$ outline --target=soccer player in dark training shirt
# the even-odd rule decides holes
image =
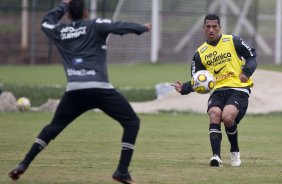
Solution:
[[[220,152],[222,136],[221,127],[221,122],[223,122],[227,136],[231,146],[230,150],[231,166],[240,166],[241,164],[240,153],[238,143],[238,132],[237,125],[244,116],[247,110],[248,104],[248,100],[251,90],[249,89],[253,86],[253,82],[250,76],[253,74],[257,66],[255,49],[251,47],[239,37],[231,35],[225,35],[220,33],[221,29],[219,17],[214,14],[210,14],[205,17],[203,27],[207,40],[207,41],[200,46],[194,56],[191,67],[191,71],[192,77],[198,70],[208,70],[215,77],[216,83],[215,87],[211,93],[208,103],[208,107],[207,111],[210,118],[209,133],[211,146],[213,155],[210,160],[210,165],[215,167],[222,166],[222,162]],[[183,95],[193,92],[191,81],[184,83],[178,81],[174,84],[175,90]]]
[[[139,35],[145,32],[150,31],[152,27],[150,23],[140,24],[120,21],[114,22],[108,19],[87,19],[87,11],[83,0],[63,0],[63,2],[50,11],[42,20],[41,29],[56,46],[62,56],[64,68],[67,80],[66,91],[62,97],[51,122],[43,128],[23,160],[8,174],[13,180],[17,180],[26,170],[34,158],[62,131],[75,119],[83,113],[94,108],[98,108],[114,119],[118,121],[123,128],[123,134],[121,144],[121,153],[119,163],[117,168],[113,175],[113,179],[122,183],[134,183],[128,170],[132,157],[139,128],[140,121],[136,114],[128,102],[121,94],[117,92],[109,81],[108,76],[106,60],[106,54],[107,50],[106,41],[107,37],[110,33],[121,35],[132,33]],[[59,20],[67,13],[71,23],[60,23]]]

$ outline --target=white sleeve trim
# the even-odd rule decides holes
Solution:
[[[55,25],[54,24],[50,24],[46,22],[45,22],[41,25],[45,28],[50,29],[54,29],[55,27]]]

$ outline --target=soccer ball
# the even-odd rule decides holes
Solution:
[[[24,97],[20,97],[17,101],[17,109],[20,111],[26,111],[30,110],[31,106],[30,100],[28,98]]]
[[[197,72],[192,76],[191,83],[192,87],[196,93],[204,94],[208,93],[214,88],[215,84],[215,80],[212,74],[206,70],[201,70]]]

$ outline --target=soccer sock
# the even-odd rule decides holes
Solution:
[[[26,155],[24,159],[20,164],[22,164],[26,166],[26,168],[27,168],[36,156],[48,145],[50,141],[56,137],[66,126],[68,124],[51,124],[53,123],[46,125],[39,134],[35,141]]]
[[[130,164],[133,155],[134,149],[135,146],[134,146],[138,132],[139,127],[126,127],[123,134],[121,146],[122,147],[119,164],[118,169],[121,173],[126,173],[128,172],[128,168]]]
[[[30,149],[26,155],[24,159],[20,164],[24,164],[27,168],[33,160],[48,144],[52,138],[48,132],[54,128],[49,128],[52,126],[50,125],[46,125],[41,131],[38,136],[35,140],[33,145],[32,145]]]
[[[131,161],[132,156],[134,151],[134,145],[129,143],[123,142],[121,143],[122,147],[121,155],[119,164],[118,169],[121,173],[126,173],[128,172],[128,168]]]
[[[225,130],[229,141],[231,145],[230,153],[231,152],[239,152],[238,141],[238,132],[237,125],[235,122],[234,125],[231,127],[225,127]]]
[[[214,155],[218,155],[220,158],[220,150],[222,137],[221,128],[219,124],[210,124],[209,131],[210,141],[213,154]]]
[[[38,138],[37,137],[34,143],[31,147],[29,151],[26,155],[24,159],[20,164],[22,164],[26,166],[26,170],[30,164],[34,158],[35,158],[37,154],[41,152],[47,145],[44,141]]]

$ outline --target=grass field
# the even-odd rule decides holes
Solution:
[[[161,82],[173,82],[177,80],[186,81],[190,79],[190,64],[141,64],[131,65],[109,64],[109,77],[114,86],[119,87],[146,88],[154,88],[155,85]],[[9,84],[32,85],[60,85],[65,86],[66,82],[62,65],[27,65],[23,66],[5,65],[0,67],[0,82]],[[282,65],[259,65],[259,68],[262,69],[272,70],[282,72]]]
[[[208,134],[208,115],[185,113],[187,114],[167,113],[158,114],[139,114],[142,123],[131,168],[132,175],[138,184],[174,184],[178,183],[193,184],[282,184],[282,161],[281,157],[282,145],[282,114],[256,115],[247,115],[239,127],[239,137],[241,154],[243,163],[241,167],[235,168],[231,167],[229,161],[229,144],[225,134],[223,135],[222,152],[224,167],[220,168],[209,168],[209,162],[211,152]],[[64,184],[108,184],[112,183],[111,175],[115,168],[119,159],[121,128],[117,123],[102,113],[94,112],[88,112],[79,118],[72,124],[36,158],[28,170],[17,183],[22,184],[39,184],[44,183],[53,184],[57,183]],[[39,112],[30,112],[26,113],[0,113],[0,184],[7,184],[15,183],[8,178],[7,173],[22,159],[42,127],[50,121],[54,114]],[[168,82],[178,80],[188,80],[190,74],[189,65],[185,64],[174,65],[170,64],[144,65],[109,65],[110,79],[115,86],[121,87],[144,88],[153,88],[158,82]],[[65,79],[62,67],[57,65],[49,66],[0,66],[0,83],[23,85],[65,85]],[[266,65],[258,68],[282,72],[282,66]]]
[[[188,65],[180,64],[181,65],[169,64],[151,64],[129,65],[117,65],[113,64],[109,66],[109,77],[111,81],[115,86],[120,87],[137,87],[139,88],[154,87],[154,85],[160,82],[168,82],[178,80],[185,80],[190,74],[190,69]],[[3,83],[13,84],[17,84],[44,85],[52,85],[56,84],[60,85],[65,86],[66,80],[63,69],[61,65],[52,65],[14,66],[9,65],[7,66],[0,66],[0,78]]]
[[[275,114],[264,116],[246,116],[239,126],[239,136],[242,165],[236,168],[230,166],[228,154],[229,146],[226,135],[223,133],[222,154],[224,166],[220,168],[209,168],[209,160],[211,153],[209,142],[207,116],[199,114],[188,114],[165,113],[163,114],[139,114],[142,122],[140,131],[132,164],[130,168],[133,178],[140,184],[177,184],[181,183],[192,184],[282,184],[282,159],[281,155],[282,145],[282,133],[281,114]],[[17,183],[22,184],[39,184],[44,183],[53,184],[57,183],[72,184],[108,184],[112,183],[111,175],[115,168],[119,158],[120,143],[119,142],[122,131],[121,127],[114,121],[102,113],[91,111],[80,117],[72,124],[36,158],[28,170]],[[7,178],[7,173],[22,159],[40,130],[51,118],[53,114],[47,113],[30,112],[26,113],[2,113],[0,120],[0,184],[14,183]]]

